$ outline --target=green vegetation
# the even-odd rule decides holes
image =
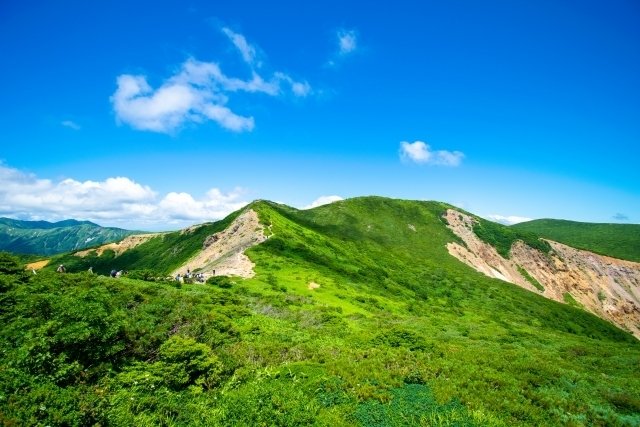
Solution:
[[[540,239],[539,236],[531,232],[512,228],[476,217],[477,221],[473,228],[474,232],[480,239],[496,248],[497,252],[505,258],[509,258],[512,245],[519,239],[531,247],[546,253],[551,252],[551,246],[545,241]]]
[[[116,228],[102,227],[90,222],[69,220],[52,223],[44,221],[23,221],[6,218],[0,218],[0,251],[9,251],[17,254],[46,255],[52,255],[90,247],[120,240],[127,236],[136,233],[133,231]]]
[[[537,289],[541,292],[544,292],[544,287],[534,278],[522,267],[518,265],[517,268],[521,275],[528,281]]]
[[[86,256],[82,257],[71,254],[65,254],[53,258],[46,269],[53,270],[60,264],[64,264],[69,272],[87,271],[89,267],[93,267],[93,271],[98,274],[108,275],[111,270],[150,270],[153,277],[165,277],[185,262],[203,247],[203,242],[207,236],[225,229],[239,213],[234,213],[223,220],[215,223],[209,223],[183,231],[163,233],[117,256],[110,250],[106,250],[99,257],[95,251]]]
[[[445,244],[455,238],[440,219],[448,205],[360,197],[303,212],[265,201],[252,204],[264,224],[271,224],[272,237],[246,252],[256,264],[256,277],[247,280],[219,278],[202,285],[110,278],[86,273],[60,274],[48,271],[28,275],[11,257],[0,255],[0,423],[4,425],[98,425],[173,426],[245,425],[266,426],[395,426],[406,425],[445,426],[636,425],[640,424],[639,379],[640,343],[629,334],[584,311],[551,301],[509,284],[482,276],[447,254]],[[157,261],[140,252],[135,264],[141,278],[154,278],[143,270],[157,268]],[[156,242],[148,248],[168,263],[171,250]],[[224,228],[229,219],[208,226],[210,231]],[[321,285],[309,290],[309,282]]]
[[[540,219],[514,225],[509,228],[524,232],[531,232],[548,239],[563,243],[570,246],[621,259],[640,262],[640,224],[620,224],[586,223],[562,220],[546,219]]]
[[[583,309],[584,307],[577,301],[574,298],[570,293],[566,292],[563,295],[563,301],[567,304],[573,307]]]

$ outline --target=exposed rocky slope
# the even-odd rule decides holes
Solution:
[[[175,270],[172,274],[184,274],[189,270],[193,272],[202,272],[207,277],[211,276],[214,269],[217,275],[232,275],[249,278],[254,276],[254,264],[244,253],[245,249],[267,240],[257,214],[254,210],[248,209],[234,220],[227,229],[209,236],[204,240],[202,250],[192,258]]]
[[[146,242],[152,238],[160,235],[163,233],[149,233],[145,234],[131,235],[120,241],[103,245],[99,247],[76,252],[75,255],[81,257],[86,256],[94,252],[100,257],[106,250],[113,250],[116,256],[120,255],[126,251]]]
[[[587,251],[575,249],[557,242],[549,241],[553,252],[545,254],[519,241],[512,246],[509,259],[504,258],[490,245],[480,240],[473,231],[474,218],[449,208],[446,213],[448,226],[465,244],[449,243],[447,247],[450,254],[485,275],[507,281],[557,301],[564,302],[567,293],[587,310],[633,333],[636,337],[640,338],[640,264],[595,254]],[[544,291],[540,292],[519,270],[519,266],[544,287]]]

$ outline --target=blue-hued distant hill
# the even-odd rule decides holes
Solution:
[[[7,218],[0,218],[0,250],[7,251],[18,254],[51,255],[78,250],[119,240],[133,233],[133,231],[109,227],[102,227],[89,221],[65,220],[57,222],[37,221],[26,221]]]

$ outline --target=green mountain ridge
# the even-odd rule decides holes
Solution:
[[[640,262],[640,224],[589,223],[552,219],[539,219],[513,225],[510,228],[526,232],[530,232],[542,237],[566,244],[573,247],[590,251],[600,254],[631,261]]]
[[[45,221],[25,221],[6,218],[0,218],[0,249],[18,254],[47,255],[53,255],[82,249],[120,240],[125,237],[139,232],[110,227],[102,227],[89,221],[65,220],[53,223]]]
[[[193,425],[472,426],[609,425],[632,426],[640,424],[639,340],[607,322],[580,309],[557,303],[505,282],[484,276],[449,255],[445,244],[461,241],[446,225],[443,215],[452,205],[363,196],[304,211],[260,200],[216,223],[158,235],[116,256],[112,251],[81,257],[70,254],[54,257],[52,264],[33,276],[0,256],[0,421],[16,425]],[[211,235],[226,229],[250,209],[257,213],[268,239],[244,251],[254,265],[255,276],[249,279],[215,276],[206,285],[160,279],[202,250]],[[130,270],[129,278],[114,279],[85,273],[90,264],[99,272],[116,267]],[[488,236],[503,242],[513,238],[506,227],[486,230]],[[65,263],[73,274],[53,273],[56,264]]]
[[[43,221],[34,221],[11,219],[13,218],[0,217],[0,224],[15,228],[28,229],[47,229],[65,227],[80,225],[84,224],[98,226],[98,225],[90,221],[83,221],[72,219],[63,220],[55,222]]]

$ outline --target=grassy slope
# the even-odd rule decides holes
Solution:
[[[208,285],[172,285],[74,275],[41,274],[24,278],[30,285],[11,285],[2,300],[0,415],[4,421],[23,420],[23,425],[68,420],[69,424],[164,425],[623,425],[640,424],[639,379],[636,372],[640,357],[640,344],[628,334],[583,311],[550,301],[514,286],[478,274],[448,255],[443,245],[454,238],[439,218],[448,205],[361,197],[304,212],[262,201],[253,205],[264,223],[272,225],[273,237],[247,252],[256,264],[256,277],[224,289]],[[311,280],[321,285],[317,290],[307,288]]]
[[[112,269],[121,270],[139,270],[146,269],[151,270],[159,275],[166,275],[181,265],[201,249],[206,237],[224,229],[240,214],[236,212],[224,219],[214,223],[208,223],[184,233],[180,231],[166,233],[153,238],[146,242],[116,257],[113,251],[105,251],[100,257],[94,252],[85,257],[79,257],[72,254],[66,254],[53,258],[47,268],[54,270],[60,264],[64,264],[69,272],[85,271],[93,265],[93,271],[99,274],[108,274]]]
[[[621,259],[640,262],[640,224],[610,224],[586,223],[562,220],[546,219],[540,219],[514,225],[509,228],[521,231],[533,232],[545,238],[563,243],[573,247],[587,250]]]

